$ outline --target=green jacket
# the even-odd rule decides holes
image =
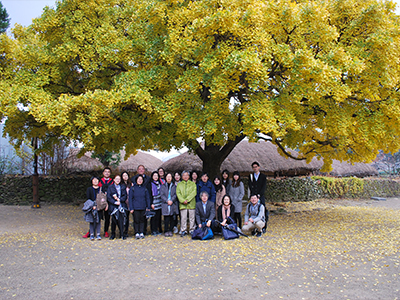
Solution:
[[[176,191],[177,197],[179,201],[179,208],[182,209],[195,209],[196,203],[197,188],[195,183],[193,181],[189,180],[187,182],[183,181],[179,182],[177,186]],[[185,206],[184,201],[188,202]]]

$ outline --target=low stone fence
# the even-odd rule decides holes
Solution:
[[[86,189],[91,185],[90,181],[91,175],[81,175],[77,176],[60,177],[50,176],[39,177],[39,196],[40,202],[53,203],[80,203],[85,201],[86,195]],[[0,198],[0,203],[11,205],[31,205],[33,200],[32,176],[6,176],[1,179]]]
[[[370,178],[339,178],[314,176],[312,177],[298,177],[279,179],[267,179],[267,186],[265,195],[267,202],[296,201],[309,201],[321,198],[369,198],[374,196],[379,197],[392,197],[400,195],[400,182],[392,179]],[[40,202],[51,203],[69,203],[82,204],[86,199],[86,189],[91,185],[90,181],[91,175],[62,176],[39,176],[39,194]],[[33,197],[32,188],[32,176],[5,176],[0,178],[0,203],[11,205],[31,205]],[[247,178],[243,179],[245,187],[245,200],[248,195],[247,188]]]

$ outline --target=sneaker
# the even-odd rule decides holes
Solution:
[[[262,232],[257,231],[259,232],[256,233],[256,237],[261,237],[262,236]]]
[[[98,237],[95,239],[100,240],[101,240],[101,238],[100,234],[96,236]]]
[[[266,233],[266,229],[265,227],[262,229],[262,233]]]
[[[140,233],[140,238],[142,239],[146,238],[145,237],[143,233]]]
[[[169,237],[169,232],[165,232],[164,236],[167,237]]]
[[[87,232],[86,234],[81,237],[83,238],[89,238],[90,234],[90,232]]]
[[[153,233],[152,231],[152,236],[154,236],[158,235],[156,231],[154,231]]]
[[[253,229],[251,233],[254,237],[257,233],[257,230]]]
[[[136,233],[135,236],[136,239],[139,239],[140,237],[139,233]]]
[[[173,233],[176,234],[178,233],[178,228],[175,226],[173,229]]]
[[[190,230],[189,233],[191,235],[192,235],[194,230]]]
[[[109,239],[112,240],[116,239],[115,238],[115,234],[112,234]]]
[[[182,231],[180,235],[182,236],[180,237],[183,237],[188,234],[187,233],[186,231]]]
[[[108,238],[109,236],[108,232],[105,232],[104,237]]]
[[[93,241],[94,241],[94,235],[92,233],[90,236],[90,240]]]

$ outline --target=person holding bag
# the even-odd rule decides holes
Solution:
[[[104,210],[100,211],[97,211],[96,199],[98,194],[100,193],[101,189],[99,186],[99,178],[94,176],[91,179],[92,186],[87,188],[86,195],[86,199],[94,201],[94,205],[91,209],[96,210],[97,214],[96,223],[92,222],[89,222],[89,235],[91,240],[94,240],[95,233],[96,231],[96,238],[101,241],[100,231],[101,219],[103,219],[103,214]],[[85,215],[85,220],[87,219]],[[82,236],[85,238],[86,234],[85,236]]]
[[[166,237],[172,237],[174,228],[174,216],[178,215],[178,210],[176,190],[176,185],[172,182],[173,178],[171,173],[167,173],[165,177],[166,182],[161,186],[160,191],[162,203],[162,214],[164,217],[164,228]]]
[[[120,233],[120,237],[125,240],[128,237],[123,234],[124,230],[123,231],[126,216],[124,211],[127,210],[127,206],[126,202],[125,202],[127,198],[126,189],[125,185],[121,185],[121,176],[117,175],[114,179],[114,183],[108,187],[107,195],[107,199],[109,203],[109,212],[112,217],[111,228],[111,233],[110,240],[115,239],[116,235],[116,226],[118,226]]]

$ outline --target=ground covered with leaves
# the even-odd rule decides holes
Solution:
[[[252,237],[226,241],[219,236],[210,241],[193,241],[188,237],[147,237],[143,240],[112,240],[91,241],[80,237],[88,228],[79,206],[44,206],[37,211],[28,207],[0,206],[0,299],[7,299],[116,299],[149,299],[155,297],[161,299],[219,298],[224,299],[264,298],[269,299],[400,299],[400,199],[393,198],[386,201],[323,200],[300,203],[289,203],[284,207],[269,207],[277,213],[270,216],[267,233],[261,238]]]

